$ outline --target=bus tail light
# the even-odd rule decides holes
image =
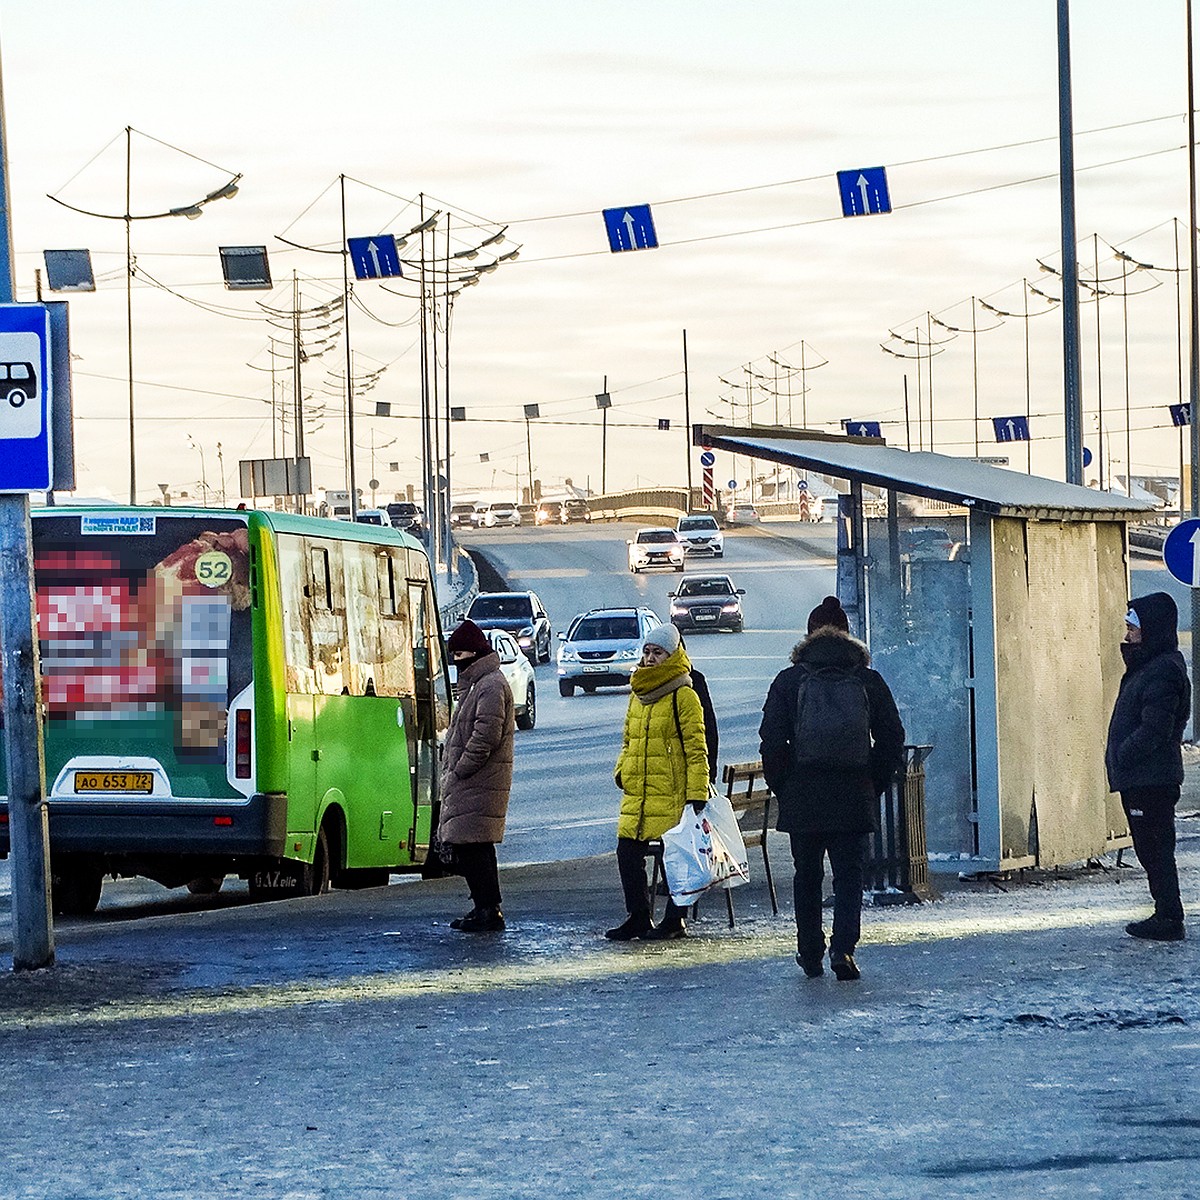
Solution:
[[[236,712],[235,739],[235,778],[248,779],[251,775],[251,711],[247,709],[240,709]]]

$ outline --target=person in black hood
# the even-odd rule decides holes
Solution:
[[[790,835],[795,871],[793,888],[797,938],[797,961],[809,978],[821,976],[826,943],[822,921],[823,860],[827,853],[833,874],[835,902],[829,962],[838,980],[855,980],[861,976],[853,955],[860,935],[865,836],[879,827],[879,796],[902,764],[905,732],[894,700],[884,678],[871,668],[868,648],[850,636],[848,618],[836,597],[828,597],[808,616],[808,636],[791,651],[792,666],[778,673],[764,703],[760,734],[764,778],[779,801],[777,829]],[[810,719],[803,714],[811,702],[823,708]]]
[[[1128,924],[1125,929],[1133,937],[1173,941],[1185,938],[1184,919],[1175,855],[1175,810],[1184,776],[1180,741],[1190,713],[1191,688],[1184,659],[1178,648],[1176,603],[1167,593],[1157,592],[1131,601],[1121,651],[1126,665],[1108,731],[1105,762],[1110,790],[1120,793],[1137,856],[1145,871],[1155,908],[1151,917]]]

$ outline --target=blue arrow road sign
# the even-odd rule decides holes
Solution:
[[[877,421],[864,421],[843,419],[842,424],[846,433],[855,436],[880,438],[881,434],[881,423]]]
[[[1028,419],[1024,416],[1011,416],[1009,417],[992,417],[996,442],[1029,441],[1030,437]]]
[[[24,492],[50,489],[52,485],[51,383],[49,367],[50,322],[47,307],[35,304],[0,304],[0,492]]]
[[[890,213],[891,207],[885,167],[875,167],[840,171],[837,175],[843,213],[845,217]]]
[[[395,238],[386,234],[373,237],[347,238],[347,244],[356,278],[360,280],[379,278],[400,277],[403,273]]]
[[[1181,522],[1170,531],[1163,545],[1163,560],[1168,570],[1177,580],[1193,588],[1200,587],[1200,519],[1193,518]]]
[[[710,451],[705,450],[700,456],[700,464],[706,467],[712,467],[715,462],[715,455]]]
[[[1179,427],[1190,425],[1190,404],[1174,404],[1169,406],[1173,425]]]
[[[611,252],[658,248],[658,243],[649,204],[607,209],[603,212]]]

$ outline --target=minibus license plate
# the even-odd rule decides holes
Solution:
[[[74,779],[74,788],[76,793],[114,792],[130,792],[151,793],[153,789],[153,776],[151,772],[114,771],[76,771]]]

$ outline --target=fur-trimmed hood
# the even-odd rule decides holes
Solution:
[[[869,667],[871,659],[866,645],[849,634],[831,626],[824,626],[814,631],[793,647],[790,658],[793,664],[801,663],[835,665],[846,667]]]

